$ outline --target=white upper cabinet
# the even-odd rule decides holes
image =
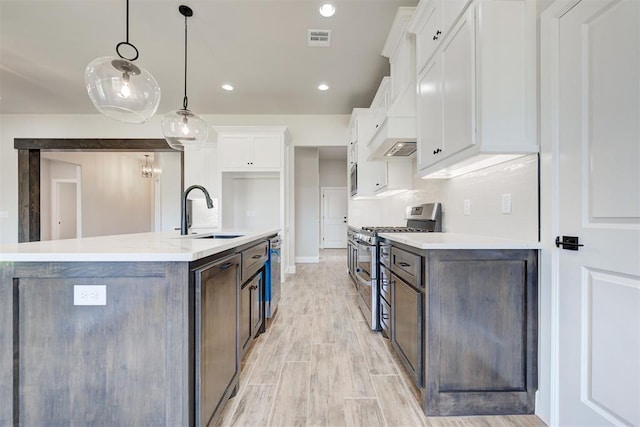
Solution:
[[[388,116],[415,116],[415,45],[413,35],[407,31],[409,23],[416,8],[412,7],[399,7],[381,55],[389,58],[390,68],[390,78]]]
[[[370,198],[375,196],[376,185],[376,180],[385,174],[386,162],[372,161],[367,161],[367,150],[357,147],[363,143],[366,149],[366,141],[370,140],[372,127],[373,111],[369,108],[354,108],[351,117],[349,126],[351,130],[351,135],[357,135],[357,140],[353,142],[353,147],[350,162],[354,161],[357,166],[356,170],[357,188],[356,193],[351,197],[364,198]],[[350,180],[349,185],[352,185]]]
[[[509,159],[518,155],[538,152],[536,121],[536,17],[534,0],[477,0],[469,4],[465,1],[434,0],[429,2],[421,2],[409,27],[416,35],[417,59],[417,173],[423,177],[447,177]]]
[[[412,20],[409,26],[409,31],[415,34],[416,54],[416,72],[421,72],[437,48],[449,33],[452,26],[460,14],[465,8],[471,0],[423,0],[417,7]]]
[[[270,170],[279,170],[282,165],[284,149],[284,134],[280,132],[265,131],[258,128],[254,130],[245,127],[238,130],[226,129],[219,127],[215,129],[218,134],[218,157],[220,170],[227,171]]]
[[[376,94],[371,104],[372,116],[370,134],[375,134],[381,127],[387,119],[387,111],[388,111],[390,92],[389,94],[390,79],[388,76],[383,78]]]
[[[418,96],[418,109],[419,113],[418,128],[418,170],[422,169],[475,144],[474,119],[473,111],[474,99],[474,28],[473,9],[469,9],[453,29],[449,38],[445,41],[439,54],[434,57],[425,71],[419,75]]]

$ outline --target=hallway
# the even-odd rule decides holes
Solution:
[[[259,336],[243,361],[238,395],[228,401],[219,425],[232,426],[422,426],[444,427],[501,426],[545,426],[536,416],[464,417],[425,417],[420,407],[417,392],[395,358],[388,342],[381,334],[369,330],[357,306],[355,290],[346,270],[346,250],[321,250],[320,264],[298,264],[296,274],[282,285],[282,298],[277,314],[265,333]]]

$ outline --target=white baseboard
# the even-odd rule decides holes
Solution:
[[[296,263],[319,263],[319,257],[296,257],[295,260]]]

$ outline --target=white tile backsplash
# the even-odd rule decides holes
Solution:
[[[443,231],[449,232],[534,241],[538,241],[538,155],[529,155],[485,169],[447,180],[430,180],[414,179],[414,190],[385,199],[376,200],[380,214],[378,223],[371,223],[375,225],[405,225],[405,208],[412,205],[440,201],[443,205]],[[502,194],[511,194],[511,214],[502,213]],[[470,215],[464,215],[464,200],[470,200]],[[370,210],[375,210],[374,206],[369,206]]]

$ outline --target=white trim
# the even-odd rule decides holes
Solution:
[[[319,263],[319,257],[295,257],[295,262],[298,263],[302,264],[305,263]]]
[[[537,414],[551,427],[558,425],[559,421],[559,298],[559,254],[553,243],[554,236],[558,234],[558,210],[559,192],[558,183],[559,161],[558,127],[559,67],[559,19],[580,0],[557,0],[540,15],[540,92],[541,160],[540,164],[541,176],[540,196],[541,202],[541,243],[543,247],[540,265],[540,285],[541,301],[545,302],[547,295],[550,302],[550,324],[548,328],[540,327],[541,341],[547,342],[547,333],[550,346],[550,360],[549,373],[550,377],[549,404],[549,415],[548,419],[542,414]],[[541,322],[544,316],[540,316]]]

